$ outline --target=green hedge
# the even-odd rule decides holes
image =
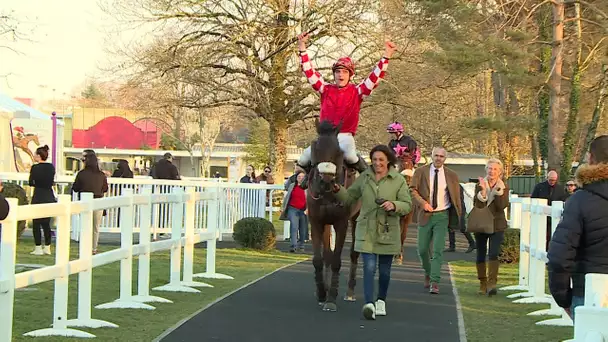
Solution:
[[[502,245],[501,252],[499,258],[500,262],[510,264],[518,263],[520,255],[520,231],[517,229],[508,229],[505,231],[504,240]]]
[[[19,185],[15,183],[3,183],[3,188],[1,193],[3,194],[5,198],[18,198],[18,205],[25,205],[30,204],[25,189]],[[17,229],[17,237],[20,237],[26,228],[26,221],[19,221]]]
[[[274,225],[269,221],[263,218],[248,217],[250,218],[243,218],[235,223],[233,229],[233,237],[235,241],[245,248],[249,248],[263,250],[269,250],[274,249],[276,242],[276,233]]]

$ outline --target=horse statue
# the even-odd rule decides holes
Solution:
[[[360,207],[360,203],[349,207],[338,200],[333,192],[333,185],[340,181],[346,187],[350,186],[354,178],[354,171],[344,167],[343,153],[340,148],[337,137],[341,124],[335,127],[328,121],[324,121],[317,125],[318,138],[311,143],[311,162],[312,166],[308,179],[307,203],[309,220],[311,227],[313,251],[313,260],[317,300],[323,311],[337,311],[336,301],[338,293],[341,264],[341,256],[347,232],[349,219],[353,216],[353,208]],[[330,245],[331,233],[331,224],[335,231],[335,242],[333,252]]]
[[[356,238],[355,233],[356,229],[356,219],[357,214],[351,220],[351,231],[352,237],[350,257],[350,266],[347,292],[344,297],[345,301],[353,302],[356,300],[355,291],[358,262],[360,253],[355,251],[354,246]],[[412,223],[414,210],[413,210],[407,215],[400,217],[401,241],[401,254],[394,256],[394,263],[400,265],[403,263],[403,249],[407,234],[408,225]],[[409,186],[414,170],[414,166],[410,152],[403,152],[398,158],[400,163],[399,168],[400,173],[405,177]]]

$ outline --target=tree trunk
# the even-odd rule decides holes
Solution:
[[[603,76],[600,84],[598,97],[596,102],[591,121],[588,128],[584,144],[578,159],[579,164],[583,163],[587,152],[591,143],[595,137],[598,125],[603,112],[605,106],[606,98],[608,98],[608,64],[602,64],[602,72]]]
[[[572,164],[574,160],[575,147],[578,130],[577,125],[580,103],[581,81],[582,72],[581,68],[582,52],[582,34],[580,4],[576,3],[575,5],[575,19],[576,39],[577,51],[573,66],[573,73],[571,79],[571,85],[569,103],[569,111],[567,117],[567,127],[563,139],[563,156],[560,175],[560,179],[564,182],[570,179],[572,171]]]
[[[536,180],[536,183],[540,182],[541,178],[541,171],[539,163],[538,164],[539,158],[538,143],[537,139],[536,134],[532,133],[529,137],[531,145],[531,151],[533,163],[533,168]]]
[[[276,182],[282,184],[284,167],[287,156],[287,151],[286,147],[287,145],[288,125],[286,120],[278,122],[270,123],[270,136],[271,146],[270,163],[273,168],[273,174]]]
[[[541,170],[544,171],[548,160],[548,126],[549,104],[549,90],[547,85],[542,85],[538,97],[538,113],[539,131],[536,137],[538,144],[538,150],[541,162]],[[539,40],[548,42],[551,38],[551,25],[550,23],[551,13],[546,6],[538,11],[537,20],[537,24],[539,27]],[[540,49],[539,64],[539,71],[542,78],[548,77],[551,69],[551,47],[543,44]]]
[[[553,32],[551,73],[549,81],[549,105],[548,128],[548,165],[549,169],[558,170],[561,164],[560,146],[562,133],[559,129],[561,110],[561,89],[563,58],[563,45],[564,23],[564,5],[563,0],[557,0],[553,2]]]
[[[269,77],[269,83],[271,84],[270,99],[270,116],[267,120],[270,126],[270,161],[276,181],[282,183],[284,166],[286,159],[286,151],[288,127],[288,121],[286,116],[287,110],[286,106],[287,100],[287,96],[285,92],[285,87],[288,86],[284,81],[287,77],[287,63],[289,59],[290,50],[286,49],[274,55],[271,59],[272,68]],[[274,49],[284,45],[289,39],[289,0],[276,0],[276,25],[273,31],[273,38]]]

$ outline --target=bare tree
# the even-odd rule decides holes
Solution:
[[[195,2],[184,0],[116,0],[107,2],[109,11],[127,22],[144,22],[158,24],[163,35],[171,31],[171,39],[167,39],[165,47],[152,58],[143,61],[135,54],[128,54],[137,65],[151,67],[157,77],[162,78],[170,70],[179,70],[183,82],[200,86],[214,95],[191,105],[199,107],[209,107],[230,105],[247,108],[270,124],[271,151],[270,156],[271,164],[278,173],[282,172],[286,156],[287,133],[289,125],[315,112],[317,101],[301,72],[295,46],[296,34],[305,31],[314,33],[312,55],[320,71],[341,54],[353,55],[363,67],[380,57],[381,45],[383,41],[378,24],[379,18],[374,15],[376,2],[372,0],[349,1],[335,0],[322,1],[306,0],[234,0]]]

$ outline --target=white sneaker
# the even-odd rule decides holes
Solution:
[[[376,311],[376,315],[381,316],[386,316],[386,305],[385,301],[379,299],[376,301],[376,305],[375,307]]]
[[[369,320],[375,320],[376,309],[373,303],[368,303],[363,306],[362,311],[364,317]]]
[[[44,246],[43,249],[43,253],[47,255],[51,255],[51,251],[50,246]]]
[[[33,255],[44,255],[43,251],[41,246],[35,246],[34,252],[33,250],[30,254]]]

